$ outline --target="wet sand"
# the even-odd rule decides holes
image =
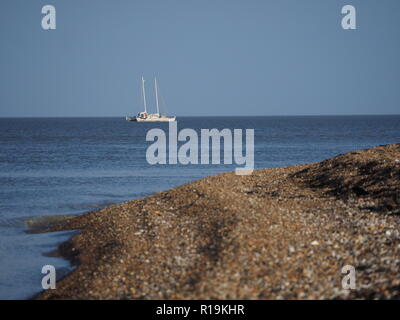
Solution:
[[[258,170],[249,176],[239,176],[229,173],[209,177],[141,199],[116,205],[67,220],[44,231],[79,229],[80,233],[61,245],[58,251],[77,265],[77,269],[57,283],[57,289],[46,291],[35,297],[41,299],[273,299],[400,298],[400,145],[389,145],[338,156],[323,162],[282,168]],[[356,290],[347,291],[342,289],[342,268],[345,264],[356,267]]]

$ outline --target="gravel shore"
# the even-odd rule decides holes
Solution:
[[[60,246],[59,253],[77,265],[77,269],[57,283],[57,289],[43,292],[36,297],[40,299],[303,299],[400,298],[400,145],[388,145],[341,155],[323,162],[282,168],[258,170],[249,176],[240,176],[230,173],[209,177],[141,199],[119,204],[67,220],[45,231],[80,229],[79,234]],[[342,268],[345,264],[356,267],[356,290],[342,290]]]

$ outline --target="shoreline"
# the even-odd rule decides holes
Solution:
[[[236,176],[231,172],[205,178],[165,191],[67,219],[42,231],[47,232],[70,230],[79,230],[78,234],[60,245],[58,250],[61,256],[68,259],[77,268],[57,283],[57,289],[39,293],[34,299],[269,299],[400,298],[400,280],[397,276],[400,270],[400,212],[399,208],[400,178],[400,144],[351,152],[321,162],[281,168],[256,170],[249,176]],[[350,292],[341,289],[341,267],[351,264],[356,268],[358,289]]]

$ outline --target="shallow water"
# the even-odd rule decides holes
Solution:
[[[41,217],[70,214],[77,214],[101,208],[111,204],[142,197],[206,176],[235,169],[237,165],[179,165],[151,166],[146,161],[146,148],[151,144],[145,141],[146,132],[152,127],[160,127],[168,131],[168,124],[139,124],[128,122],[121,118],[34,118],[28,119],[0,119],[0,299],[27,299],[41,290],[41,267],[46,264],[53,264],[61,274],[69,270],[69,263],[61,259],[46,256],[45,253],[55,249],[58,243],[70,238],[71,232],[43,234],[26,234],[28,227],[26,221]],[[202,128],[255,129],[255,168],[269,168],[318,161],[343,153],[384,144],[400,142],[400,116],[311,116],[307,117],[194,117],[178,118],[178,129],[191,128],[198,130]]]

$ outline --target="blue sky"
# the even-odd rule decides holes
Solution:
[[[309,115],[343,114],[398,114],[400,109],[400,1],[396,0],[173,0],[45,0],[1,0],[0,7],[0,117],[41,116],[123,116],[141,111],[139,88],[142,74],[146,79],[149,107],[155,109],[151,79],[156,75],[169,113],[177,115]],[[45,31],[41,28],[41,7],[47,4],[55,5],[57,12],[57,30]],[[358,29],[345,31],[341,27],[341,8],[348,3],[356,7]]]

